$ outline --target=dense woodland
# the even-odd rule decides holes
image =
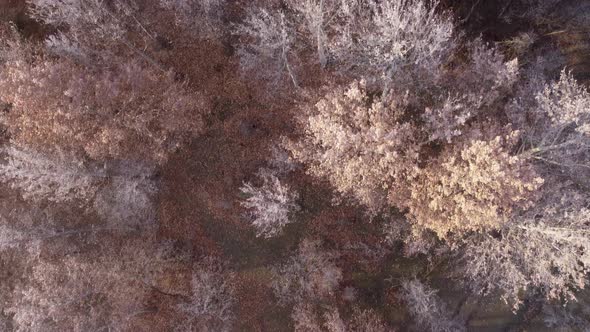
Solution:
[[[404,331],[590,331],[590,124],[590,0],[5,0],[0,5],[0,331],[220,331],[375,332]]]

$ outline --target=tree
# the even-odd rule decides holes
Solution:
[[[510,155],[504,145],[506,140],[513,140],[517,137],[497,137],[490,141],[473,140],[464,146],[458,146],[456,151],[443,152],[441,159],[422,170],[414,181],[410,184],[411,196],[406,203],[409,219],[417,229],[425,229],[433,231],[443,240],[451,233],[460,236],[472,231],[483,231],[500,228],[507,222],[516,210],[529,208],[534,200],[534,193],[544,181],[538,177],[525,159]]]
[[[454,38],[454,24],[448,15],[438,13],[439,1],[433,1],[429,6],[423,0],[383,1],[370,0],[361,5],[355,1],[343,1],[345,12],[344,25],[331,41],[331,47],[335,58],[345,71],[353,70],[357,75],[387,81],[423,70],[437,75],[441,66],[456,46]],[[362,8],[354,10],[358,5]]]
[[[311,299],[322,298],[330,296],[338,285],[342,277],[342,272],[333,262],[335,253],[322,251],[319,241],[305,239],[300,244],[296,255],[291,258],[289,262],[275,270],[276,277],[272,284],[275,294],[281,303],[297,303],[307,299]]]
[[[414,177],[420,149],[418,142],[422,140],[420,131],[411,123],[402,121],[409,103],[407,96],[392,93],[375,99],[368,90],[364,82],[356,82],[345,88],[338,88],[330,92],[313,107],[306,109],[302,120],[304,133],[300,141],[287,141],[286,146],[293,154],[294,159],[308,166],[308,172],[317,177],[326,177],[340,194],[350,195],[368,208],[371,214],[375,214],[387,206],[387,192],[397,192],[402,197],[405,193],[406,183]]]
[[[242,44],[238,51],[242,68],[249,72],[258,72],[261,70],[271,81],[275,83],[279,82],[284,75],[288,77],[295,88],[299,87],[297,76],[295,71],[294,64],[297,58],[293,51],[294,45],[294,33],[293,28],[283,12],[279,11],[275,12],[270,12],[265,9],[253,9],[248,14],[246,21],[243,24],[236,26],[235,33],[242,37]]]
[[[127,161],[112,162],[108,163],[105,170],[108,175],[108,180],[94,198],[93,207],[100,217],[111,227],[146,228],[154,226],[156,219],[156,215],[154,198],[158,190],[158,184],[154,179],[154,174],[155,170],[147,165],[127,160]]]
[[[407,78],[410,73],[437,72],[456,45],[454,38],[454,25],[447,15],[438,13],[438,0],[429,5],[423,0],[386,1],[328,0],[296,0],[288,2],[287,9],[262,9],[251,11],[243,24],[238,26],[236,34],[243,36],[241,52],[242,63],[246,69],[254,66],[276,77],[287,73],[295,87],[299,86],[292,59],[300,60],[304,64],[308,64],[306,55],[312,50],[316,55],[321,68],[325,70],[329,58],[333,58],[336,73],[353,74],[354,77],[388,82],[400,76]],[[271,67],[269,71],[265,66]]]
[[[334,0],[296,0],[288,3],[288,5],[295,13],[297,23],[299,27],[304,27],[304,32],[311,45],[315,45],[318,61],[322,69],[325,69],[328,61],[328,34],[334,29],[329,29],[334,26],[335,20],[335,16],[338,15],[340,3]]]
[[[298,195],[296,192],[292,192],[290,188],[282,183],[270,169],[262,169],[258,172],[258,176],[262,181],[261,187],[255,187],[250,183],[244,183],[240,190],[248,197],[240,204],[247,209],[258,236],[262,236],[268,238],[281,234],[285,225],[294,221],[288,215],[300,209],[296,202]]]
[[[38,201],[46,200],[57,203],[69,202],[73,200],[77,200],[84,204],[93,199],[96,194],[99,183],[104,179],[104,174],[100,169],[94,170],[85,167],[82,161],[75,159],[61,152],[57,157],[49,157],[30,149],[20,146],[11,146],[3,150],[7,157],[7,162],[0,165],[0,181],[7,183],[13,188],[19,188],[23,198]]]
[[[154,215],[152,198],[157,190],[157,185],[149,177],[154,172],[147,167],[128,162],[122,162],[116,167],[114,162],[106,163],[101,168],[89,163],[85,163],[71,155],[61,152],[54,156],[18,146],[9,146],[4,151],[7,155],[7,162],[0,165],[0,182],[8,183],[12,188],[18,189],[24,199],[34,202],[50,202],[62,204],[75,202],[81,207],[94,209],[111,228],[126,228],[150,225],[154,219]],[[50,235],[42,233],[41,237]]]
[[[220,28],[222,16],[226,2],[225,0],[159,0],[160,6],[167,10],[171,11],[174,15],[177,25],[182,26],[192,31],[199,36],[208,37],[218,37],[222,32]]]
[[[13,316],[13,324],[16,331],[46,332],[51,331],[125,330],[130,328],[130,324],[135,316],[146,311],[145,303],[151,291],[150,285],[163,267],[166,260],[166,250],[147,238],[127,238],[124,247],[117,246],[103,237],[97,247],[98,251],[84,251],[68,255],[61,254],[60,259],[50,260],[41,258],[38,254],[27,256],[31,272],[30,279],[23,278],[10,296],[11,302],[4,310]]]
[[[352,311],[352,315],[346,320],[342,318],[337,308],[332,306],[325,306],[319,310],[318,305],[315,306],[309,303],[297,303],[294,308],[291,316],[295,324],[295,331],[308,332],[319,332],[323,331],[334,332],[343,332],[347,331],[354,332],[362,332],[366,331],[377,332],[384,332],[391,331],[383,321],[381,317],[372,310],[362,310],[355,306]]]
[[[191,291],[186,301],[177,306],[186,316],[182,323],[178,327],[178,331],[230,331],[234,317],[233,316],[233,307],[235,302],[233,280],[235,275],[229,271],[213,257],[206,257],[199,262],[193,269],[191,284]]]
[[[463,323],[454,318],[448,310],[445,305],[436,294],[437,292],[427,285],[415,279],[413,280],[407,280],[402,283],[402,295],[405,302],[410,313],[413,317],[418,327],[425,330],[436,332],[448,332],[465,331],[465,327]]]
[[[147,45],[155,39],[155,35],[142,24],[143,18],[136,16],[140,9],[139,3],[132,0],[124,0],[113,2],[102,0],[58,0],[54,1],[48,0],[27,0],[29,4],[31,17],[45,24],[55,27],[63,37],[90,56],[94,65],[108,65],[132,58],[146,62],[156,70],[164,72],[168,70],[146,51]],[[146,46],[139,46],[140,43]]]
[[[10,112],[3,114],[1,120],[8,128],[14,142],[50,150],[56,147],[69,151],[85,153],[95,160],[103,160],[107,158],[127,159],[135,157],[161,162],[185,139],[200,132],[203,125],[201,115],[206,109],[202,97],[187,90],[185,85],[175,80],[171,73],[165,74],[143,66],[136,62],[127,62],[109,69],[94,69],[85,67],[66,59],[49,59],[35,58],[30,63],[26,58],[5,62],[0,80],[0,100],[10,104]]]
[[[528,75],[524,83],[520,85],[516,95],[508,109],[508,113],[523,133],[524,140],[521,149],[522,155],[540,163],[545,171],[552,175],[567,174],[571,180],[587,185],[586,177],[579,174],[589,174],[590,162],[590,95],[587,89],[578,83],[565,69],[561,72],[559,80],[552,82],[548,82],[543,73],[532,68],[535,72]]]
[[[576,193],[565,193],[556,203],[539,206],[535,213],[531,212],[526,216],[514,218],[496,233],[477,234],[469,238],[462,253],[462,272],[468,285],[477,293],[482,294],[500,293],[502,299],[511,305],[515,311],[522,304],[521,297],[535,290],[541,291],[547,300],[574,300],[577,289],[584,289],[588,282],[587,274],[590,270],[590,212],[587,208],[587,202]]]
[[[502,225],[514,209],[528,207],[535,191],[542,182],[527,163],[526,159],[513,156],[502,138],[489,132],[496,129],[486,129],[487,135],[474,125],[468,126],[466,122],[472,116],[462,112],[471,106],[483,108],[488,103],[477,97],[477,103],[463,99],[459,101],[441,99],[443,105],[437,103],[431,108],[424,105],[424,97],[393,89],[380,95],[369,90],[364,82],[358,82],[345,89],[339,88],[328,94],[302,116],[303,135],[297,142],[286,140],[286,145],[295,159],[307,165],[309,173],[317,177],[326,177],[339,194],[352,196],[369,210],[369,215],[376,215],[393,206],[405,212],[416,230],[425,229],[433,231],[442,239],[450,232],[461,233]],[[500,89],[500,78],[514,77],[501,61],[499,66],[505,69],[505,73],[491,73],[486,81]],[[437,154],[432,152],[433,148],[443,150]],[[476,68],[489,66],[476,64]],[[446,128],[440,124],[452,124]],[[421,121],[416,120],[417,112]],[[514,141],[516,136],[508,139]]]

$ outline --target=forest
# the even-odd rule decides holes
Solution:
[[[588,0],[0,0],[0,332],[173,332],[246,331],[345,332],[590,331],[590,7]]]

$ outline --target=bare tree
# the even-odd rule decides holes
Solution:
[[[4,150],[7,156],[7,162],[0,165],[0,181],[8,183],[11,187],[20,189],[23,198],[37,201],[46,200],[58,203],[68,202],[77,199],[83,204],[93,199],[98,188],[98,183],[102,181],[105,175],[101,169],[93,170],[85,167],[83,163],[63,153],[55,157],[49,157],[30,149],[19,146],[10,146]]]
[[[322,251],[319,241],[314,241],[306,239],[300,243],[297,254],[291,258],[290,262],[283,265],[275,271],[276,277],[273,281],[272,285],[276,295],[281,303],[286,303],[301,302],[301,300],[327,297],[331,295],[339,283],[342,278],[342,271],[333,263],[334,253]]]
[[[193,269],[191,284],[191,291],[186,301],[178,305],[179,310],[185,314],[185,318],[182,323],[176,329],[180,331],[230,331],[233,321],[233,307],[235,302],[233,281],[234,277],[233,273],[229,271],[216,259],[212,257],[206,257],[199,262]]]
[[[245,22],[236,27],[235,33],[242,37],[242,45],[238,50],[242,67],[251,72],[262,71],[276,83],[286,74],[295,88],[299,87],[298,81],[294,66],[297,57],[293,50],[295,37],[295,32],[283,11],[270,12],[265,9],[251,9]]]
[[[339,7],[341,4],[335,0],[296,0],[288,3],[288,5],[297,15],[301,17],[301,26],[305,27],[304,32],[312,42],[309,44],[315,45],[318,61],[322,69],[325,69],[328,61],[329,50],[328,49],[328,35],[336,24],[336,17],[339,13]]]
[[[281,234],[284,226],[294,221],[289,215],[300,209],[296,202],[298,196],[297,193],[292,191],[289,187],[281,182],[271,170],[267,169],[262,169],[258,172],[258,176],[262,181],[262,186],[256,187],[249,183],[245,183],[240,189],[242,193],[249,196],[240,204],[247,209],[258,236],[262,236],[268,238]]]
[[[221,21],[224,10],[226,4],[226,0],[159,0],[159,4],[164,8],[172,12],[176,20],[176,24],[184,27],[192,31],[197,35],[203,37],[218,37],[222,32],[220,28],[222,26]]]
[[[454,24],[448,15],[437,13],[438,1],[434,1],[429,6],[423,0],[383,1],[370,0],[363,4],[361,10],[353,10],[359,5],[354,1],[346,1],[345,11],[348,15],[344,19],[352,22],[343,26],[330,43],[335,58],[345,71],[352,70],[365,77],[370,74],[373,78],[389,80],[393,79],[397,76],[403,76],[417,69],[424,69],[436,75],[440,67],[450,53],[456,46],[454,38]]]
[[[148,286],[165,265],[166,253],[155,243],[146,238],[128,239],[123,247],[117,246],[103,238],[98,251],[67,255],[57,260],[46,260],[36,255],[29,255],[31,270],[31,278],[20,283],[14,290],[9,307],[5,308],[6,312],[14,315],[13,322],[16,331],[58,331],[123,330],[128,329],[135,313],[145,311],[145,302],[151,290]]]
[[[590,229],[588,203],[575,192],[563,194],[558,203],[541,206],[528,216],[515,219],[500,230],[499,236],[494,234],[481,234],[472,236],[466,244],[462,257],[463,265],[462,272],[472,289],[481,294],[492,294],[498,292],[505,301],[511,304],[515,311],[522,304],[521,297],[531,291],[541,291],[548,300],[574,300],[577,289],[584,289],[588,282],[587,274],[590,270]]]
[[[429,286],[415,279],[402,282],[402,296],[410,312],[419,328],[435,332],[449,332],[466,331],[465,327],[463,323],[453,318],[451,314],[439,297],[436,295],[436,291]]]

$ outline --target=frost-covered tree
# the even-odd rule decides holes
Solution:
[[[296,201],[298,194],[290,189],[287,185],[282,183],[270,169],[262,169],[258,172],[258,176],[262,182],[260,186],[254,186],[250,183],[244,183],[240,190],[247,198],[240,204],[247,209],[253,225],[256,230],[258,236],[262,236],[268,238],[281,234],[284,226],[294,221],[290,214],[300,209]]]
[[[572,75],[564,69],[561,73],[559,80],[550,84],[545,85],[544,90],[537,93],[536,98],[541,112],[546,113],[556,126],[566,126],[571,125],[575,127],[575,131],[581,134],[590,135],[590,92],[584,87],[579,84]]]
[[[35,18],[46,24],[61,27],[67,27],[70,34],[81,38],[95,37],[116,39],[122,37],[124,33],[124,23],[118,15],[131,10],[133,1],[118,1],[113,7],[109,7],[106,1],[102,0],[90,0],[86,1],[78,0],[28,0],[29,4],[29,13]]]
[[[286,9],[261,9],[251,12],[243,24],[236,29],[237,34],[244,36],[241,55],[242,62],[249,66],[255,65],[261,70],[268,71],[264,66],[272,63],[271,73],[277,74],[288,73],[295,86],[298,86],[291,59],[298,59],[307,65],[310,52],[316,53],[320,68],[326,68],[329,59],[333,59],[335,71],[385,82],[400,77],[409,78],[410,74],[431,72],[435,75],[456,45],[454,33],[454,24],[448,15],[440,12],[437,0],[429,4],[421,0],[358,1],[354,0],[297,0],[289,1]]]
[[[178,331],[230,331],[234,318],[233,309],[235,301],[233,280],[234,276],[232,272],[227,269],[213,257],[207,257],[203,259],[193,268],[190,294],[184,302],[179,304],[178,308],[185,316],[182,322],[177,328]]]
[[[445,238],[450,232],[460,236],[467,232],[494,229],[499,228],[508,221],[515,210],[531,207],[535,192],[543,182],[535,173],[526,160],[509,154],[505,146],[505,139],[499,136],[490,141],[475,140],[463,146],[459,145],[458,150],[442,154],[440,161],[434,162],[419,173],[415,181],[410,184],[411,196],[406,203],[409,218],[415,227],[434,231],[441,238]],[[508,137],[509,140],[516,137]]]
[[[94,159],[105,159],[109,157],[124,159],[139,157],[149,160],[161,161],[185,139],[200,132],[202,125],[201,113],[206,110],[202,96],[188,91],[183,83],[176,81],[171,73],[164,74],[133,61],[121,64],[111,69],[91,69],[65,59],[45,60],[37,57],[28,62],[26,58],[5,62],[0,77],[0,100],[10,105],[10,112],[2,114],[0,120],[7,128],[16,143],[47,149],[60,148],[77,152],[81,150]]]
[[[162,251],[157,244],[144,238],[126,240],[126,245],[121,247],[103,239],[102,244],[95,246],[100,250],[66,255],[57,260],[47,260],[37,255],[29,256],[32,273],[29,280],[21,281],[10,296],[10,305],[4,309],[9,314],[13,315],[13,323],[15,331],[49,332],[56,331],[126,330],[130,328],[129,324],[135,316],[146,311],[146,302],[151,290],[149,286],[164,265],[166,250]]]
[[[62,55],[71,56],[76,60],[80,60],[79,55],[83,54],[93,60],[84,62],[96,64],[111,63],[120,59],[116,54],[122,50],[127,51],[128,54],[134,54],[149,60],[153,64],[159,65],[152,59],[146,55],[136,43],[132,41],[128,33],[132,26],[141,25],[134,14],[137,10],[137,6],[134,0],[117,1],[111,4],[104,0],[27,0],[29,9],[29,15],[40,22],[57,28],[58,32],[54,37],[50,36],[47,42],[47,46]],[[138,27],[139,38],[144,44],[151,35]],[[75,53],[63,52],[75,49]]]
[[[439,1],[433,1],[429,4],[421,0],[393,0],[381,1],[371,0],[359,5],[354,1],[345,1],[345,24],[331,41],[331,48],[335,58],[345,71],[352,70],[365,77],[369,75],[376,79],[392,80],[397,76],[405,76],[417,70],[425,70],[435,75],[450,53],[456,47],[454,23],[447,14],[440,13]],[[352,10],[358,6],[362,6],[357,10]]]
[[[99,184],[104,178],[104,173],[101,169],[93,170],[85,166],[81,160],[77,160],[71,156],[61,153],[56,156],[51,157],[21,146],[9,146],[3,150],[6,156],[6,162],[0,165],[0,181],[7,183],[13,188],[19,189],[23,198],[38,201],[45,200],[58,203],[69,202],[77,199],[83,204],[94,198]]]
[[[342,318],[337,308],[331,306],[320,309],[309,303],[299,303],[294,306],[291,316],[295,325],[295,331],[300,332],[320,332],[324,331],[331,332],[363,332],[367,331],[376,332],[386,332],[394,330],[387,327],[380,316],[372,310],[362,310],[357,307],[353,308],[352,315],[346,319]]]
[[[295,88],[299,86],[295,65],[297,60],[297,55],[294,51],[294,44],[295,34],[294,29],[291,24],[287,19],[285,13],[281,11],[269,11],[265,9],[251,9],[245,22],[237,26],[234,32],[241,37],[241,45],[238,50],[241,66],[248,72],[261,74],[276,84],[285,76],[289,78]]]
[[[311,45],[315,45],[318,61],[322,70],[326,67],[329,55],[328,34],[333,32],[339,10],[341,5],[340,1],[334,0],[297,0],[288,2],[288,7],[296,13],[295,20],[299,26],[303,28],[303,32]]]
[[[575,299],[576,291],[585,288],[588,283],[587,275],[590,270],[590,211],[587,204],[574,193],[567,193],[556,203],[539,207],[536,213],[514,219],[496,233],[475,235],[469,238],[462,252],[462,272],[468,285],[476,292],[482,294],[500,294],[503,300],[512,305],[515,310],[522,304],[521,297],[532,291],[541,291],[548,300],[561,300],[566,301]]]
[[[403,282],[401,287],[403,299],[410,313],[413,317],[418,327],[422,330],[426,330],[436,332],[457,332],[466,330],[464,323],[453,317],[451,313],[446,306],[437,295],[437,292],[429,286],[415,279],[413,280],[407,280]]]
[[[158,188],[156,181],[153,180],[154,169],[146,165],[136,162],[122,161],[118,163],[113,162],[109,163],[105,170],[108,177],[106,183],[98,192],[93,203],[93,207],[96,212],[106,223],[112,227],[148,227],[153,226],[156,217],[154,198]]]
[[[220,35],[222,31],[220,30],[222,17],[226,0],[159,0],[159,5],[172,12],[176,20],[176,24],[191,30],[197,35],[205,37],[214,37]]]
[[[406,93],[399,95],[390,94],[373,99],[364,82],[351,84],[349,88],[338,88],[329,93],[314,106],[307,109],[303,121],[304,134],[301,140],[296,142],[286,142],[293,155],[294,159],[308,166],[308,172],[315,176],[327,178],[339,193],[352,196],[368,208],[371,213],[375,213],[387,206],[387,194],[393,192],[399,192],[400,197],[404,195],[407,187],[405,183],[413,178],[419,154],[419,142],[426,139],[420,137],[421,133],[412,123],[402,121],[409,103]]]
[[[333,262],[335,254],[321,249],[320,242],[306,239],[300,243],[297,253],[291,258],[289,262],[276,269],[275,273],[275,277],[272,284],[275,294],[281,303],[296,303],[305,300],[322,298],[330,296],[338,285],[342,278],[342,271]]]
[[[541,163],[552,174],[569,174],[571,179],[586,185],[585,176],[578,176],[590,174],[590,94],[587,89],[575,80],[571,74],[564,69],[557,81],[548,81],[542,72],[532,68],[535,72],[529,74],[524,82],[520,85],[514,98],[508,109],[508,113],[513,121],[523,133],[523,143],[521,149],[523,155]],[[550,171],[553,168],[561,172]]]
[[[466,122],[471,116],[466,110],[474,112],[491,104],[479,98],[450,99],[440,98],[441,103],[425,104],[425,96],[408,91],[391,89],[380,95],[361,82],[352,84],[347,88],[338,88],[328,94],[302,116],[303,136],[298,140],[285,142],[295,159],[306,165],[309,174],[327,179],[341,195],[351,196],[368,208],[370,214],[375,215],[391,207],[407,210],[409,218],[417,228],[433,230],[443,239],[448,232],[465,232],[501,225],[516,207],[528,207],[531,195],[541,182],[524,160],[510,154],[510,150],[496,134],[485,135],[475,126],[469,127]],[[493,85],[500,89],[502,79],[509,77],[513,80],[512,70],[500,60],[499,67],[505,69],[505,73],[492,73],[485,75],[493,92]],[[480,59],[472,66],[489,69],[497,66],[480,64]],[[433,142],[442,151],[435,155],[431,152]],[[474,96],[473,91],[467,91],[465,96]],[[420,122],[415,116],[420,115]]]
[[[559,80],[545,85],[542,91],[538,91],[535,97],[538,106],[538,111],[550,118],[551,126],[545,130],[544,136],[530,152],[536,155],[548,156],[550,161],[566,167],[578,164],[590,166],[590,117],[590,92],[576,81],[571,74],[563,70]]]
[[[85,163],[73,156],[59,151],[55,154],[45,154],[20,146],[10,146],[4,149],[7,162],[0,164],[0,182],[7,183],[10,187],[18,189],[24,199],[36,202],[70,203],[75,202],[81,206],[88,208],[93,207],[97,214],[102,217],[110,227],[132,227],[149,225],[154,219],[153,203],[152,199],[157,189],[156,184],[150,178],[153,171],[146,167],[142,167],[126,161],[117,167],[112,163],[98,167],[89,163]]]

